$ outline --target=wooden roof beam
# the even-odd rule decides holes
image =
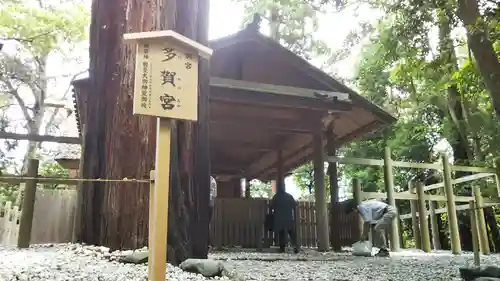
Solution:
[[[235,140],[213,140],[212,138],[211,142],[211,146],[215,147],[218,149],[223,149],[229,147],[231,147],[255,150],[262,151],[276,151],[277,148],[275,146],[266,144],[245,141]]]
[[[237,91],[225,89],[215,90],[211,92],[210,101],[215,102],[231,104],[240,104],[271,108],[282,108],[295,109],[299,108],[309,110],[315,110],[336,112],[341,111],[347,111],[351,110],[352,106],[344,102],[334,103],[327,102],[317,99],[313,99],[290,96],[281,96],[258,92],[252,92],[239,90]]]
[[[324,101],[335,102],[335,101],[342,102],[351,102],[349,93],[347,93],[319,90],[303,88],[271,84],[232,79],[217,77],[210,77],[210,86],[220,88],[225,88],[242,90],[255,92],[275,94],[279,95],[292,96],[306,98],[319,99]]]
[[[211,91],[210,101],[237,104],[248,104],[266,107],[283,108],[301,108],[310,110],[337,111],[347,111],[352,109],[352,103],[340,93],[327,94],[329,93],[319,93],[312,89],[310,93],[287,92],[287,88],[295,88],[293,87],[283,86],[252,82],[228,79],[223,79],[224,83],[216,83],[212,83],[214,78],[211,78],[211,85],[220,89]],[[249,87],[239,85],[247,83],[254,85],[266,85],[262,87],[255,86]],[[272,86],[279,88],[284,87],[286,88],[274,91],[269,90]],[[232,82],[225,83],[228,81],[237,81],[236,85],[231,84]]]
[[[281,132],[289,134],[311,134],[310,126],[305,126],[304,124],[300,124],[294,125],[290,123],[284,122],[279,122],[271,120],[268,122],[244,122],[246,123],[235,122],[229,119],[230,120],[212,120],[211,122],[212,126],[220,126],[227,129],[229,131],[234,132],[240,130],[250,131],[255,132]]]
[[[242,169],[233,168],[223,167],[211,167],[211,173],[215,175],[232,175],[234,176],[240,174],[242,171]]]

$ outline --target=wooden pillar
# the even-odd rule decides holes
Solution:
[[[461,249],[460,240],[458,228],[458,222],[456,213],[455,198],[453,191],[452,177],[450,164],[446,155],[442,155],[442,160],[444,179],[445,194],[447,199],[447,211],[449,228],[451,245],[451,249],[453,254],[461,254]]]
[[[439,236],[439,229],[438,225],[437,216],[435,212],[436,206],[436,202],[432,201],[429,201],[429,203],[430,215],[429,213],[431,224],[432,238],[432,242],[434,250],[440,250],[441,246]]]
[[[35,179],[26,180],[26,184],[23,199],[19,229],[18,240],[18,248],[29,248],[30,244],[34,212],[34,208],[36,196],[37,180]],[[29,159],[28,162],[27,177],[31,177],[36,178],[38,175],[39,160],[35,159]]]
[[[315,199],[316,213],[316,224],[318,244],[318,251],[329,251],[328,216],[326,202],[326,188],[324,183],[325,175],[323,140],[321,126],[317,124],[316,130],[313,136],[314,162]]]
[[[391,151],[389,147],[386,146],[384,156],[384,181],[387,197],[388,204],[396,208],[395,200],[394,195],[394,190],[393,171],[392,166]],[[399,215],[392,222],[391,226],[390,235],[390,245],[391,251],[399,251],[399,235],[398,224]]]
[[[245,188],[245,198],[249,199],[250,197],[251,199],[251,191],[250,193],[251,189],[250,182],[249,183],[248,179],[244,178],[243,180]]]
[[[338,189],[339,191],[338,179],[337,162],[329,162],[327,172],[328,172],[330,189],[330,211],[331,225],[340,225],[340,216],[339,212],[343,211],[337,208],[338,204]],[[341,251],[341,239],[340,235],[341,233],[338,228],[330,227],[330,238],[332,247],[334,251]],[[335,151],[334,149],[329,151]],[[335,155],[335,152],[332,153]]]
[[[420,227],[420,233],[422,245],[422,250],[427,253],[431,251],[430,239],[428,225],[427,216],[426,203],[424,191],[424,184],[419,181],[416,185],[417,190],[418,204],[418,208]]]
[[[420,230],[417,214],[418,207],[417,200],[410,200],[410,204],[412,219],[412,230],[415,242],[415,248],[418,249],[422,249]],[[408,184],[408,189],[410,193],[415,194],[416,194],[415,189],[411,180]]]
[[[330,203],[333,204],[338,203],[339,199],[338,192],[339,191],[338,176],[337,163],[335,162],[329,162],[328,167],[328,171],[330,187]]]
[[[83,182],[79,182],[76,186],[77,196],[75,207],[75,212],[73,222],[73,235],[72,239],[73,243],[80,242],[81,240],[80,230],[81,222],[82,198],[82,194],[81,190],[83,186]],[[79,163],[78,178],[81,178],[83,174],[84,160],[85,142],[85,138],[87,130],[86,128],[86,124],[83,124],[82,128],[81,137],[82,142],[81,143],[81,150]]]
[[[403,222],[400,218],[400,214],[398,212],[398,229],[400,230],[399,233],[399,238],[400,248],[403,249],[405,248],[405,244],[403,238]]]
[[[352,184],[353,196],[355,201],[357,205],[361,204],[362,200],[361,193],[361,185],[359,179],[355,178],[353,179],[352,180]],[[358,239],[362,236],[363,232],[363,225],[364,223],[361,217],[361,216],[358,215],[358,219],[357,238]]]
[[[490,253],[489,243],[489,239],[487,231],[487,227],[485,222],[484,209],[483,211],[484,206],[483,199],[481,195],[480,186],[474,186],[473,191],[475,200],[476,212],[475,210],[478,230],[479,235],[478,236],[480,248],[482,253],[486,255]]]
[[[233,190],[233,198],[241,198],[243,197],[243,193],[241,187],[241,180],[239,179],[235,179],[231,181],[231,185]]]
[[[285,191],[284,176],[284,169],[283,164],[284,166],[283,159],[282,151],[280,148],[277,152],[277,164],[276,162],[277,168],[276,188],[276,192],[280,191]]]
[[[469,210],[471,226],[472,242],[473,249],[474,265],[476,266],[480,266],[480,259],[479,242],[477,222],[476,211],[475,213],[476,205],[475,203],[472,199],[469,203]]]
[[[499,158],[495,160],[495,169],[496,171],[495,176],[495,180],[497,191],[497,197],[500,197],[500,158]]]

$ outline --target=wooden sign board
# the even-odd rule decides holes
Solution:
[[[198,60],[200,56],[206,58],[211,56],[212,50],[171,30],[127,34],[123,35],[125,41],[134,41],[137,47],[136,52],[135,84],[133,104],[133,113],[138,114],[158,117],[157,130],[155,173],[150,176],[155,178],[154,184],[150,189],[149,235],[148,272],[148,280],[165,281],[168,227],[168,212],[170,173],[171,119],[197,120],[198,98]]]
[[[212,50],[192,40],[172,31],[160,31],[124,34],[124,41],[135,41],[136,45],[135,85],[133,103],[133,113],[139,115],[145,115],[158,117],[196,121],[197,117],[198,97],[198,61],[200,56],[206,58],[210,57]]]

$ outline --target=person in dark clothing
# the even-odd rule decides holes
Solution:
[[[287,240],[287,236],[290,236],[291,241],[294,248],[294,252],[297,253],[299,252],[299,247],[296,235],[295,219],[297,219],[296,208],[297,204],[293,196],[281,189],[278,189],[277,193],[273,197],[271,201],[270,208],[273,215],[273,225],[274,229],[275,237],[278,236],[279,242],[280,252],[284,252]]]

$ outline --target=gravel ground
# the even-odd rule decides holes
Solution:
[[[117,252],[109,253],[108,249],[104,247],[92,247],[73,244],[59,244],[55,245],[34,246],[26,250],[19,250],[11,248],[0,248],[0,281],[67,281],[71,280],[78,281],[147,281],[147,265],[138,265],[118,263],[115,259],[132,251]],[[202,281],[209,280],[200,275],[185,272],[180,269],[169,264],[167,270],[168,270],[167,277],[169,281],[185,280],[196,281]],[[224,277],[219,279],[229,280]]]
[[[472,265],[472,253],[465,253],[460,256],[454,256],[444,250],[427,254],[417,250],[407,251],[391,254],[391,258],[375,258],[355,257],[348,253],[319,253],[311,251],[297,255],[289,254],[255,253],[214,253],[211,257],[217,259],[225,260],[225,267],[230,271],[234,272],[246,280],[288,280],[292,281],[311,280],[322,280],[337,281],[350,280],[355,281],[368,280],[373,281],[377,280],[416,281],[461,280],[458,269],[459,267]],[[500,255],[481,256],[482,265],[500,265]],[[305,259],[310,260],[305,263]]]
[[[227,270],[239,280],[288,280],[292,281],[317,280],[339,281],[344,280],[365,280],[374,281],[378,280],[411,281],[460,280],[458,267],[472,265],[472,256],[469,252],[457,257],[443,251],[426,254],[419,251],[405,251],[392,254],[391,258],[372,258],[354,257],[349,252],[339,253],[320,253],[310,250],[306,250],[297,255],[291,254],[240,252],[233,250],[209,254],[212,259],[222,260]],[[50,280],[61,281],[77,280],[96,281],[147,280],[147,265],[121,264],[114,260],[131,251],[109,253],[106,247],[93,247],[69,244],[34,246],[27,250],[18,250],[11,248],[0,248],[0,281]],[[184,272],[176,267],[168,265],[168,281],[184,280],[201,281],[208,280],[200,275]],[[500,265],[500,255],[482,256],[482,265]],[[218,279],[228,280],[226,276]]]

